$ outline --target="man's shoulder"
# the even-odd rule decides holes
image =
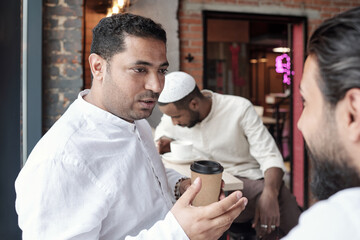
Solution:
[[[67,155],[76,156],[83,156],[86,149],[92,149],[92,145],[96,142],[107,137],[107,125],[105,121],[95,120],[88,116],[82,105],[79,101],[74,101],[64,113],[50,128],[39,141],[34,148],[30,156],[34,155],[36,158],[47,159],[64,159]]]
[[[215,115],[219,115],[220,113],[221,117],[225,114],[226,116],[228,115],[240,117],[243,117],[244,115],[252,105],[252,103],[247,99],[243,97],[232,95],[223,94],[217,93],[213,93],[213,110]]]
[[[331,204],[340,204],[345,207],[347,207],[360,202],[360,187],[353,187],[355,188],[350,188],[342,190],[336,193],[330,197],[327,201]],[[358,208],[359,212],[360,213],[360,208]],[[359,216],[360,219],[360,214]]]
[[[49,156],[48,155],[54,156],[60,153],[58,151],[64,151],[68,142],[79,130],[84,123],[80,116],[75,116],[68,113],[73,110],[68,109],[51,127],[44,135],[39,141],[34,148],[31,155]]]
[[[351,188],[340,191],[333,195],[328,199],[317,202],[304,213],[304,217],[311,218],[315,216],[317,217],[321,217],[325,214],[324,218],[329,214],[336,216],[338,215],[344,217],[348,215],[358,214],[358,220],[360,223],[360,208],[358,208],[358,204],[360,201],[360,187],[355,188]]]
[[[251,105],[251,102],[247,99],[243,97],[235,95],[225,94],[217,93],[213,93],[213,97],[218,101],[221,102],[226,102],[238,104],[245,104],[246,106]]]
[[[326,200],[319,201],[307,210],[301,215],[299,223],[288,235],[285,239],[359,239],[356,237],[360,236],[360,231],[359,227],[360,221],[360,209],[358,205],[360,197],[360,187],[343,190],[335,194]]]

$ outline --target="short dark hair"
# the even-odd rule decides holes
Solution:
[[[196,85],[194,89],[194,90],[187,95],[183,98],[174,102],[171,102],[175,105],[178,110],[189,109],[189,104],[193,98],[197,97],[201,99],[205,98],[203,94],[202,94],[200,90]],[[170,103],[166,103],[158,102],[159,106],[164,106]]]
[[[323,22],[314,32],[309,40],[308,49],[308,54],[315,56],[319,67],[319,71],[318,84],[326,102],[328,102],[331,106],[335,106],[339,101],[343,99],[347,91],[353,88],[360,88],[360,7],[356,7]]]
[[[117,14],[101,19],[99,23],[98,23],[93,30],[93,37],[90,52],[97,54],[109,62],[112,57],[116,54],[125,50],[124,41],[126,36],[133,36],[145,38],[151,38],[155,39],[160,40],[166,44],[166,33],[160,24],[155,23],[152,19],[128,13],[123,14]]]

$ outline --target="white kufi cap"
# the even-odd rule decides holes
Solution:
[[[165,81],[164,88],[159,97],[158,101],[162,103],[171,103],[179,100],[183,98],[193,91],[195,89],[196,83],[194,78],[190,75],[184,72],[176,71],[178,72],[172,72],[166,75],[165,77]]]

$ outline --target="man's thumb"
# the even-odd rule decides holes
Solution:
[[[180,201],[185,205],[190,205],[200,190],[201,188],[201,178],[197,177],[191,185],[187,189],[179,199],[178,202]]]

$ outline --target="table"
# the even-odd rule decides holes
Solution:
[[[222,179],[224,180],[225,184],[223,190],[226,191],[242,190],[243,188],[243,183],[241,180],[226,172],[223,172]],[[170,168],[175,170],[179,173],[190,178],[191,176],[190,165],[192,164],[178,164],[172,163],[163,159],[163,162],[166,168]]]
[[[264,125],[275,125],[277,122],[276,118],[269,117],[265,116],[262,116],[261,118],[263,122]]]

